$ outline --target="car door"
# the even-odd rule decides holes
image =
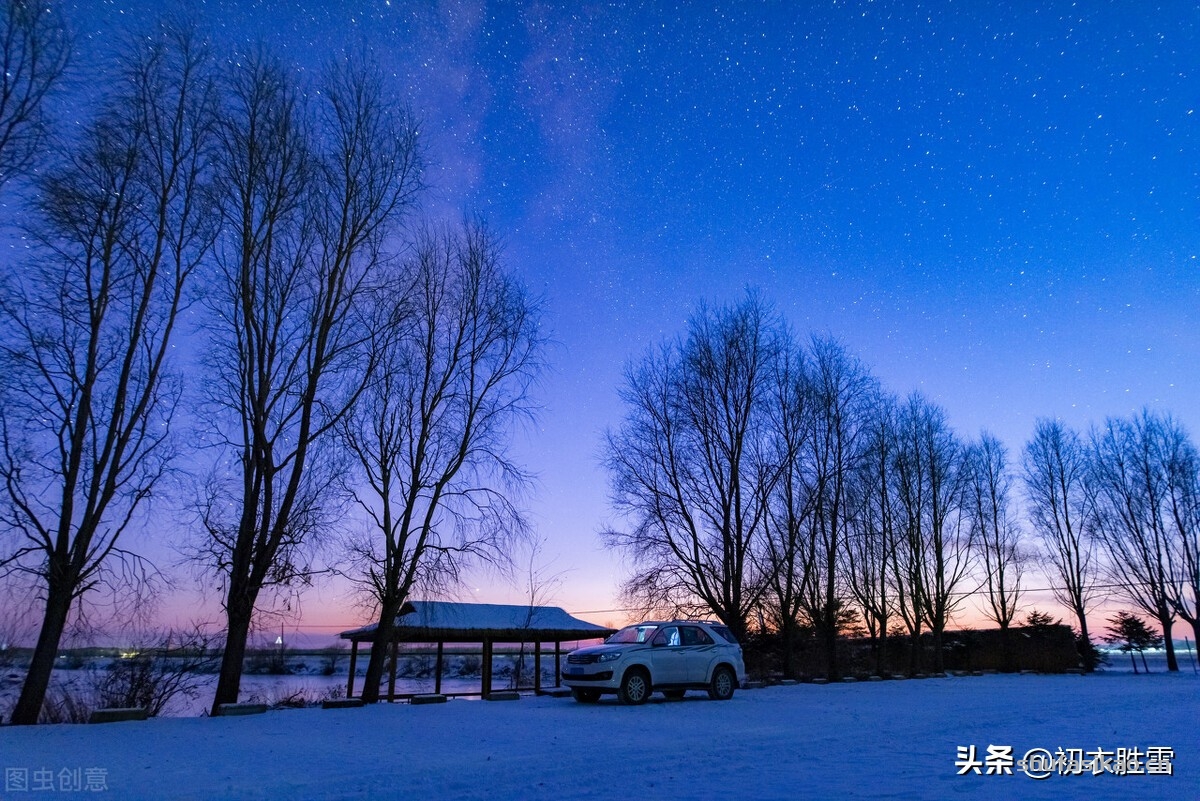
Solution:
[[[653,685],[683,684],[688,681],[688,668],[686,654],[681,642],[680,627],[675,625],[661,627],[652,640],[650,654]]]
[[[685,681],[693,684],[704,683],[708,678],[708,672],[716,651],[714,641],[703,628],[696,626],[681,626],[680,635],[681,649],[684,659]]]

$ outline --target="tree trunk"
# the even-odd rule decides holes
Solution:
[[[923,668],[923,661],[921,653],[921,635],[919,630],[910,633],[909,666],[908,676],[915,676]]]
[[[1095,649],[1091,642],[1087,626],[1087,621],[1086,616],[1082,608],[1077,607],[1075,610],[1079,624],[1081,646],[1088,649],[1085,661],[1084,668],[1085,672],[1092,672],[1096,669]]]
[[[886,624],[886,619],[880,621],[880,634],[879,632],[875,664],[875,674],[882,677],[885,675],[885,670],[887,666],[887,650],[888,644]]]
[[[37,723],[44,703],[59,647],[71,606],[72,594],[69,589],[62,587],[52,587],[47,590],[46,610],[39,636],[18,701],[13,711],[11,723],[15,725],[31,725]]]
[[[368,664],[366,669],[361,697],[364,703],[377,703],[379,699],[379,691],[387,658],[388,650],[395,628],[395,620],[401,604],[382,604],[380,618],[377,624],[375,638],[372,643]]]
[[[240,692],[240,680],[242,676],[244,659],[253,612],[253,601],[247,599],[245,593],[231,593],[227,611],[228,628],[218,681],[210,714],[216,717],[219,713],[219,708],[222,704],[237,703]]]
[[[1172,615],[1168,614],[1159,619],[1162,630],[1167,659],[1167,669],[1171,672],[1178,672],[1179,668],[1176,656],[1171,632],[1173,624]]]
[[[1136,660],[1133,649],[1129,651],[1131,659],[1131,662],[1135,675],[1139,674],[1137,666]]]
[[[781,664],[783,679],[796,679],[794,659],[795,638],[794,633],[795,625],[794,621],[785,619],[781,626]]]
[[[1090,642],[1090,636],[1088,630],[1086,616],[1082,610],[1077,610],[1077,615],[1079,620],[1080,636],[1084,641]]]
[[[838,635],[835,609],[827,604],[826,618],[822,626],[825,643],[828,681],[835,682],[840,680],[840,670],[837,658],[837,643]]]

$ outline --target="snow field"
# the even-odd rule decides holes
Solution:
[[[1200,799],[1200,760],[1196,730],[1200,676],[1156,674],[1100,674],[1089,676],[987,676],[742,690],[724,704],[693,692],[682,702],[653,701],[642,707],[621,707],[609,698],[596,705],[581,705],[567,698],[527,697],[515,702],[454,701],[434,706],[387,705],[343,710],[283,710],[240,718],[166,718],[137,723],[0,728],[0,768],[27,772],[102,769],[107,792],[77,795],[126,799],[557,799],[977,799]],[[971,745],[983,759],[988,745],[1009,745],[1018,759],[1031,748],[1174,748],[1173,776],[1055,776],[1037,782],[1014,768],[1013,775],[957,775],[957,747]],[[24,791],[0,793],[4,800],[40,795]]]

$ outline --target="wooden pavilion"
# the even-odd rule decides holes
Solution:
[[[396,621],[391,647],[387,699],[392,702],[397,696],[395,688],[400,643],[436,644],[435,693],[440,696],[446,644],[482,644],[481,696],[488,697],[492,692],[494,646],[498,643],[534,645],[534,692],[542,693],[541,664],[543,644],[554,643],[555,687],[561,686],[561,669],[562,643],[601,639],[613,633],[613,629],[579,620],[558,607],[481,604],[429,601],[405,602]],[[361,643],[370,643],[372,648],[380,646],[375,637],[377,625],[373,624],[341,633],[339,637],[352,643],[346,698],[353,698],[358,649]],[[477,693],[456,693],[473,696]]]

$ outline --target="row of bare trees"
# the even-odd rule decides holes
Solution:
[[[1084,437],[1056,421],[1042,420],[1017,465],[999,440],[987,432],[968,442],[952,430],[944,410],[917,392],[902,399],[887,392],[861,362],[830,338],[798,339],[761,299],[753,295],[734,305],[697,311],[683,337],[663,343],[628,368],[622,392],[626,418],[607,434],[605,453],[614,504],[624,523],[604,532],[609,544],[624,551],[634,569],[623,587],[631,604],[649,613],[715,615],[740,634],[759,627],[779,634],[786,674],[798,631],[810,630],[821,644],[828,674],[839,675],[837,637],[853,623],[866,630],[881,670],[889,634],[900,629],[911,639],[913,660],[923,633],[932,636],[935,668],[941,668],[943,634],[970,597],[982,598],[981,611],[1006,633],[1016,617],[1035,568],[1054,587],[1058,600],[1075,614],[1084,648],[1091,648],[1086,614],[1111,590],[1155,617],[1170,643],[1171,624],[1177,616],[1195,626],[1200,584],[1200,468],[1195,447],[1176,420],[1147,412],[1133,418],[1110,420]]]
[[[0,564],[5,580],[25,582],[44,604],[38,640],[12,721],[37,722],[68,619],[101,586],[117,594],[143,591],[158,569],[129,547],[130,533],[163,519],[162,495],[192,512],[194,535],[185,546],[208,584],[220,590],[225,617],[223,657],[212,710],[238,699],[246,645],[256,614],[311,578],[346,506],[355,502],[368,522],[346,547],[327,549],[325,564],[359,582],[385,630],[413,588],[454,579],[475,557],[503,563],[507,540],[524,530],[513,496],[526,478],[506,454],[512,426],[531,413],[529,390],[542,364],[538,305],[502,265],[497,237],[479,220],[441,228],[412,219],[422,183],[417,121],[367,58],[337,58],[313,84],[263,48],[222,59],[196,29],[167,21],[129,38],[84,130],[72,138],[48,125],[41,103],[65,68],[70,46],[63,19],[45,6],[9,0],[0,53],[8,67],[0,107],[0,178],[25,181],[30,199],[10,221],[33,241],[29,258],[3,271],[0,422],[4,498]],[[368,673],[381,673],[383,649],[376,649]],[[186,314],[198,330],[179,335]]]

